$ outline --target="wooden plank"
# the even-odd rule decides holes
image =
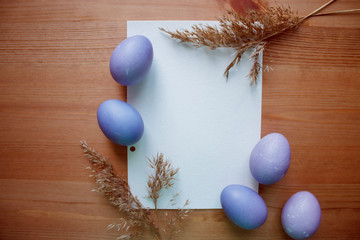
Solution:
[[[108,62],[113,48],[126,37],[126,20],[215,20],[231,2],[226,0],[172,1],[159,0],[149,1],[134,0],[76,1],[65,0],[37,1],[0,1],[0,152],[1,156],[0,181],[0,239],[116,239],[118,232],[105,230],[107,225],[116,221],[120,216],[102,195],[91,191],[96,185],[88,178],[87,162],[78,144],[82,138],[110,159],[117,171],[126,174],[126,148],[114,145],[103,136],[96,122],[96,110],[101,102],[110,98],[126,100],[126,88],[119,85],[110,77]],[[195,210],[185,224],[184,230],[173,239],[288,239],[280,224],[281,207],[292,194],[302,190],[312,191],[318,198],[322,208],[322,223],[314,239],[359,239],[360,163],[360,46],[360,14],[317,17],[308,20],[298,29],[273,40],[264,53],[264,64],[270,70],[263,73],[263,91],[262,136],[274,132],[282,132],[289,140],[292,151],[291,167],[283,180],[271,186],[260,186],[260,193],[269,207],[268,221],[260,228],[252,231],[241,230],[229,221],[221,210]],[[320,6],[326,0],[276,1],[277,3],[289,5],[303,16]],[[341,0],[331,5],[326,11],[360,8],[358,0]],[[148,231],[143,239],[154,239]],[[268,5],[275,5],[275,1],[267,1]]]

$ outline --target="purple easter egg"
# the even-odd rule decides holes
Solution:
[[[262,138],[255,146],[252,151],[250,157],[250,170],[253,176],[259,183],[267,185],[272,184],[278,181],[283,178],[289,168],[291,155],[290,146],[286,138],[282,134],[278,133],[271,133]]]
[[[110,61],[110,70],[111,74],[115,81],[120,84],[128,86],[133,85],[143,80],[150,69],[152,64],[153,58],[153,48],[151,43],[149,39],[144,36],[140,35],[135,35],[124,40],[115,48],[112,54]]]
[[[288,235],[294,239],[300,239],[298,240],[306,239],[312,236],[317,230],[320,224],[321,218],[321,210],[320,205],[318,201],[315,196],[311,193],[306,191],[302,191],[296,193],[289,198],[283,207],[281,217],[282,225],[285,231]]]
[[[224,188],[221,194],[221,204],[224,211],[228,218],[238,226],[244,229],[255,229],[263,225],[267,217],[267,209],[266,205],[264,201],[259,194],[252,189],[248,187],[241,185],[234,184],[228,186]]]
[[[138,111],[133,107],[129,104],[120,100],[111,99],[104,102],[99,106],[97,113],[97,117],[98,123],[101,129],[105,136],[113,142],[119,145],[126,146],[131,145],[139,141],[143,134],[144,130],[144,124],[142,119]]]

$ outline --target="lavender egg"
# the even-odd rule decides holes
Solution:
[[[312,236],[317,230],[320,224],[321,218],[321,210],[320,205],[318,201],[315,196],[311,193],[306,191],[302,191],[296,193],[289,198],[285,204],[283,208],[281,217],[282,225],[285,231],[288,235],[294,239],[306,239]]]
[[[228,186],[224,188],[221,194],[221,204],[224,211],[228,218],[238,226],[244,229],[255,229],[263,225],[267,217],[267,209],[266,205],[264,201],[259,194],[252,189],[246,186],[233,184]]]
[[[97,117],[98,123],[101,129],[105,136],[113,142],[117,144],[122,146],[126,146],[131,145],[137,142],[142,137],[144,130],[144,124],[142,118],[137,110],[129,104],[120,100],[111,99],[104,102],[100,105],[97,111]]]
[[[283,178],[289,168],[291,155],[290,146],[286,138],[282,134],[278,133],[271,133],[262,138],[255,146],[251,153],[250,158],[250,170],[253,176],[259,183],[267,185],[272,184],[278,181]]]
[[[152,64],[153,58],[153,48],[151,43],[149,39],[144,36],[140,35],[135,35],[124,40],[115,48],[112,54],[110,61],[110,70],[111,74],[115,81],[120,84],[128,86],[133,85],[143,80],[150,69]]]

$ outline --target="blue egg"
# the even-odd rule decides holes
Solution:
[[[137,110],[129,104],[120,100],[111,99],[104,102],[99,106],[97,113],[97,117],[98,123],[101,129],[105,136],[115,143],[119,145],[126,146],[131,145],[139,141],[143,134],[144,130],[144,124],[142,118]]]
[[[115,48],[112,54],[110,61],[110,70],[111,74],[115,81],[123,85],[129,86],[137,83],[143,80],[149,71],[151,67],[153,59],[153,48],[151,43],[149,39],[144,36],[140,35],[135,35],[124,40]]]
[[[221,194],[221,204],[224,211],[230,220],[240,227],[244,229],[255,229],[263,225],[267,217],[267,209],[266,205],[264,201],[258,193],[252,189],[246,186],[233,184],[228,186],[224,188]]]
[[[282,210],[281,219],[282,225],[285,231],[290,237],[294,239],[301,240],[306,239],[310,237],[316,232],[320,225],[321,219],[321,210],[320,205],[316,197],[311,193],[307,191],[302,191],[296,193],[289,198],[285,204]]]
[[[252,151],[250,157],[250,170],[253,176],[259,183],[267,185],[272,184],[282,179],[286,173],[289,167],[291,155],[290,146],[286,138],[282,134],[278,133],[271,133],[262,138],[255,146]]]

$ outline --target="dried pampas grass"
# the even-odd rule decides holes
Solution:
[[[225,15],[218,19],[219,23],[219,27],[201,24],[192,26],[192,30],[181,30],[171,31],[161,28],[159,29],[167,33],[172,38],[179,40],[180,42],[188,42],[197,47],[208,47],[213,50],[220,47],[234,48],[236,51],[235,57],[225,70],[224,74],[228,79],[231,68],[240,62],[241,57],[245,51],[252,49],[252,53],[250,57],[253,63],[249,76],[251,80],[250,86],[256,83],[257,77],[261,70],[261,66],[258,62],[261,53],[269,42],[275,37],[289,30],[297,28],[303,22],[310,17],[315,16],[334,14],[354,13],[358,13],[359,9],[347,10],[318,14],[318,12],[337,0],[331,0],[305,17],[300,17],[289,7],[284,7],[280,6],[274,7],[263,7],[258,10],[249,10],[244,14],[240,14],[232,10],[226,11]]]
[[[92,148],[84,140],[79,142],[92,167],[90,167],[91,173],[90,177],[94,178],[97,187],[95,191],[103,193],[110,203],[121,213],[123,217],[119,219],[117,223],[109,224],[108,229],[116,229],[122,233],[117,239],[126,239],[141,238],[144,228],[149,228],[153,233],[156,240],[171,239],[175,233],[180,231],[183,220],[189,216],[190,209],[186,209],[190,201],[186,201],[183,208],[171,210],[159,210],[157,202],[161,195],[161,191],[165,190],[173,186],[176,174],[180,170],[172,166],[169,160],[165,159],[164,154],[158,154],[154,157],[148,160],[149,166],[155,171],[149,176],[147,184],[148,190],[148,197],[154,202],[154,211],[144,207],[137,197],[132,194],[130,187],[125,177],[121,174],[115,172],[113,166],[107,159]],[[171,205],[177,196],[177,194],[170,201]]]

